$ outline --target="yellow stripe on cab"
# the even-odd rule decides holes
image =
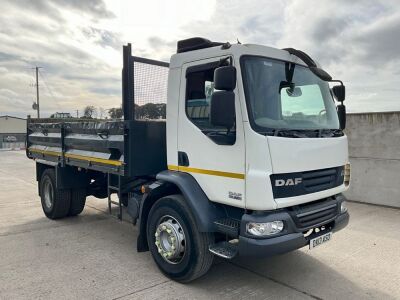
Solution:
[[[232,178],[239,179],[245,179],[245,175],[241,173],[236,173],[220,171],[196,168],[181,166],[172,165],[168,165],[168,169],[171,170],[184,172],[202,174],[217,176]]]

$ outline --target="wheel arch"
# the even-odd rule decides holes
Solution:
[[[148,249],[146,234],[146,227],[148,215],[149,212],[154,203],[159,199],[166,196],[174,194],[182,194],[191,211],[200,232],[214,232],[215,228],[213,222],[218,219],[224,216],[224,211],[213,203],[208,198],[194,177],[187,173],[167,170],[157,174],[157,181],[148,186],[148,191],[144,196],[139,215],[139,233],[137,247],[139,252],[147,251]]]

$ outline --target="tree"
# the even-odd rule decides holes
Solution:
[[[112,108],[108,110],[108,113],[111,119],[121,119],[123,115],[122,108],[120,107],[116,108]]]
[[[99,119],[101,119],[106,118],[105,112],[106,114],[106,109],[102,108],[104,107],[99,107],[98,110],[98,115]]]
[[[135,118],[138,119],[165,119],[166,117],[166,104],[164,103],[148,103],[146,104],[141,106],[137,105],[135,105]]]
[[[93,116],[96,112],[96,108],[93,106],[89,105],[85,107],[84,110],[83,114],[85,118],[93,118]]]

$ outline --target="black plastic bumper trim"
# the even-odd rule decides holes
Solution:
[[[239,236],[239,243],[238,247],[240,256],[265,257],[286,253],[298,249],[307,245],[309,241],[304,236],[302,232],[291,232],[285,231],[286,234],[271,238],[258,239],[245,236]],[[333,232],[343,229],[349,223],[349,216],[348,211],[339,215],[334,219]],[[265,218],[260,218],[258,222],[264,222]],[[269,215],[267,219],[271,219],[275,215]],[[292,228],[287,228],[293,230],[293,226],[289,226]]]

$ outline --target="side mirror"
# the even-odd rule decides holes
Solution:
[[[337,101],[342,102],[345,100],[345,86],[343,85],[332,86],[332,91]]]
[[[234,126],[235,120],[235,96],[234,92],[230,91],[217,91],[212,94],[211,98],[210,109],[210,121],[212,125],[216,126],[220,126],[230,129]]]
[[[340,129],[344,130],[346,126],[346,109],[345,105],[341,104],[337,106],[337,112],[339,121]]]
[[[236,84],[236,68],[232,66],[223,66],[215,69],[214,74],[214,88],[218,90],[231,91],[235,90]]]

